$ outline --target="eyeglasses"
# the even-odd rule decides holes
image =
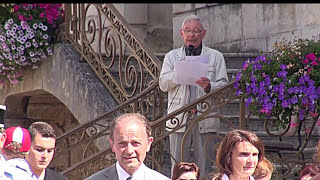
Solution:
[[[186,29],[182,29],[185,34],[189,34],[194,33],[195,35],[199,35],[203,30],[194,30]]]
[[[179,180],[198,180],[196,179],[176,179]]]

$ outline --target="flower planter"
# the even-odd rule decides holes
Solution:
[[[246,105],[253,115],[259,116],[259,119],[271,119],[271,117],[277,117],[286,118],[290,117],[292,121],[275,121],[274,124],[278,130],[282,128],[279,132],[285,131],[282,127],[288,127],[289,129],[285,136],[294,135],[298,127],[299,121],[309,118],[317,117],[320,112],[320,43],[319,39],[299,39],[292,42],[283,41],[275,43],[275,49],[271,52],[262,54],[255,58],[246,60],[243,65],[243,69],[238,72],[236,77],[235,88],[237,91],[237,95],[246,100]],[[292,117],[293,113],[298,116]]]

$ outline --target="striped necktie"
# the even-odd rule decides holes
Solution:
[[[131,180],[132,178],[132,176],[130,176],[125,180]]]

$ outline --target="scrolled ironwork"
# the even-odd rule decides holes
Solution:
[[[151,150],[154,153],[150,155],[155,164],[155,167],[158,169],[157,165],[161,164],[163,156],[165,152],[162,148],[164,147],[158,143],[163,143],[164,138],[168,137],[168,135],[186,126],[197,123],[208,118],[220,118],[228,121],[228,118],[221,116],[217,114],[212,115],[212,110],[217,110],[222,107],[235,100],[236,99],[231,99],[227,98],[227,95],[230,95],[230,89],[234,94],[235,92],[233,88],[233,82],[220,89],[212,92],[181,109],[177,110],[170,114],[164,116],[156,120],[151,122],[151,126],[153,130],[152,134],[155,139],[154,139]],[[76,174],[80,167],[83,168],[92,160],[89,156],[80,162],[76,165],[71,166],[69,169],[63,172],[68,176],[68,174]],[[192,111],[198,104],[199,106],[204,103],[207,108],[198,116],[192,115]],[[167,128],[165,124],[167,120],[171,120],[176,119],[178,122],[176,127],[170,131],[164,130]],[[183,114],[183,116],[188,116],[189,120],[184,124],[179,123],[179,120],[175,117],[179,115],[179,114]],[[98,159],[107,151],[111,153],[110,148],[102,152],[94,153],[94,158]],[[223,97],[223,100],[213,101],[217,96]],[[236,98],[236,96],[232,96],[230,97]],[[214,102],[220,102],[218,103],[212,103]],[[230,119],[228,123],[231,123]]]
[[[73,163],[64,163],[68,166],[65,168],[71,167],[75,162],[79,162],[97,152],[94,151],[88,151],[89,147],[94,147],[100,149],[96,145],[95,141],[101,138],[107,140],[110,134],[110,130],[109,126],[113,119],[119,115],[125,112],[138,112],[142,113],[146,116],[151,120],[161,116],[161,103],[155,102],[159,100],[158,98],[150,97],[151,96],[155,96],[160,97],[159,93],[161,93],[156,83],[149,87],[153,90],[148,89],[146,90],[138,96],[130,99],[126,102],[113,109],[109,112],[93,120],[83,124],[69,132],[63,134],[57,138],[56,145],[58,149],[55,155],[56,158],[59,159],[59,157],[70,157],[69,154],[76,154],[80,152],[84,152],[81,157],[72,159]],[[150,104],[160,105],[160,107],[152,107],[156,109],[151,112],[149,107],[147,108],[144,106],[151,106]],[[145,110],[148,109],[148,111]]]
[[[128,23],[127,24],[118,11],[110,4],[69,4],[64,7],[68,13],[66,15],[66,36],[82,55],[83,59],[85,59],[118,102],[121,103],[138,94],[145,90],[152,84],[156,82],[161,68],[161,62],[153,54],[143,41],[140,40]],[[125,50],[122,48],[125,43],[130,51],[129,56],[125,59]],[[111,72],[118,69],[118,77]],[[128,63],[134,61],[134,63]]]

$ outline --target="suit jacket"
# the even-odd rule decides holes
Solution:
[[[45,173],[45,175],[44,180],[65,180],[67,179],[66,176],[63,175],[52,170],[48,168],[46,168]]]
[[[113,164],[113,165],[94,174],[85,179],[86,180],[103,180],[101,179],[106,180],[118,180],[118,174],[116,168],[116,164]]]
[[[86,180],[117,180],[119,179],[116,167],[116,164],[113,164],[113,165],[96,173],[85,179]],[[153,180],[170,180],[169,178],[158,172],[149,168],[144,165],[145,167],[145,169],[143,171],[144,175],[144,179]]]

